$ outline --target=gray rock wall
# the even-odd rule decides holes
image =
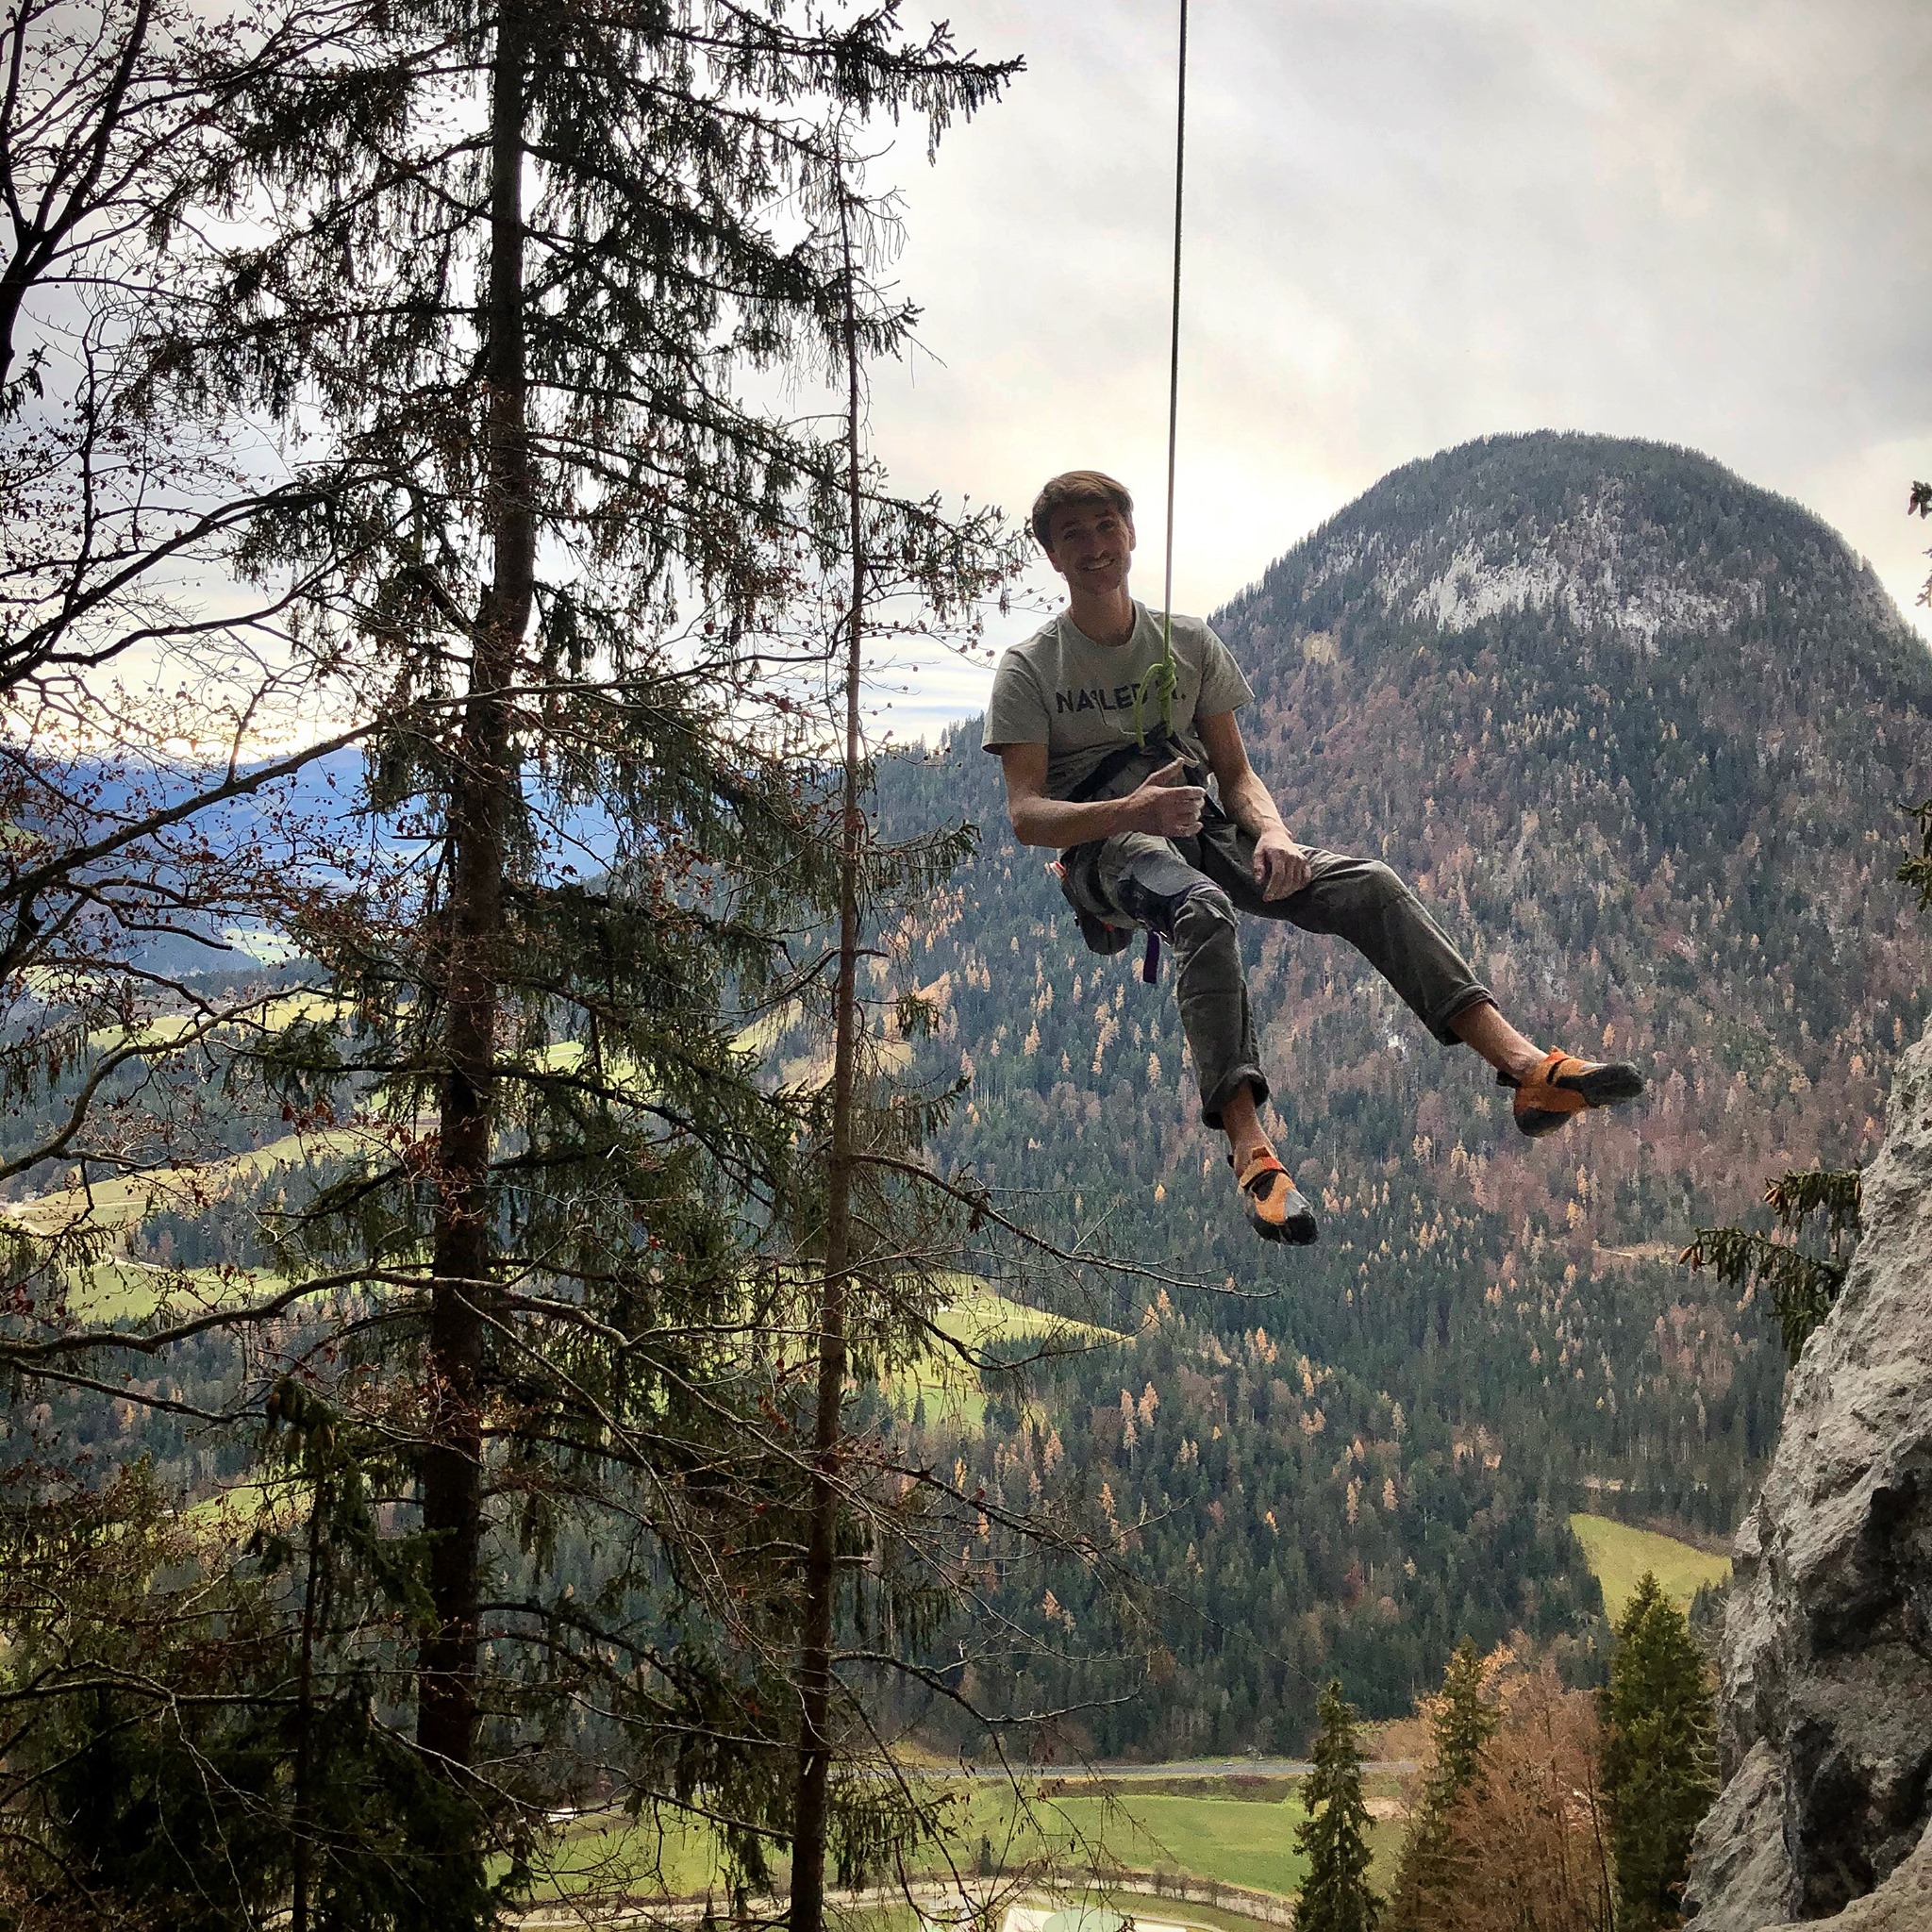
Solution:
[[[1843,1926],[1932,1927],[1932,1035],[1902,1058],[1890,1104],[1887,1141],[1865,1178],[1864,1237],[1838,1307],[1809,1341],[1789,1384],[1781,1438],[1761,1497],[1740,1533],[1722,1655],[1721,1754],[1726,1786],[1694,1843],[1690,1894],[1696,1932],[1761,1932],[1779,1924],[1818,1924],[1844,1911]]]

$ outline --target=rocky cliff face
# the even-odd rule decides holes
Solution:
[[[1696,1932],[1761,1932],[1781,1924],[1826,1923],[1846,1932],[1924,1932],[1932,1926],[1932,1034],[1900,1059],[1883,1149],[1866,1175],[1865,1235],[1838,1308],[1809,1341],[1790,1380],[1781,1440],[1760,1498],[1740,1534],[1723,1652],[1722,1748],[1727,1782],[1694,1847],[1690,1891]]]

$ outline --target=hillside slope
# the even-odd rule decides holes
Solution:
[[[1529,1144],[1473,1057],[1437,1049],[1345,948],[1284,928],[1249,927],[1245,943],[1287,1157],[1323,1211],[1324,1243],[1307,1254],[1258,1249],[1235,1218],[1220,1153],[1199,1127],[1171,994],[1084,952],[1037,853],[1015,850],[974,726],[924,764],[888,768],[880,795],[891,826],[971,818],[986,832],[981,858],[889,937],[941,1006],[939,1036],[917,1048],[927,1075],[973,1083],[941,1146],[1035,1218],[1203,1282],[1150,1315],[1147,1285],[1115,1281],[1094,1306],[1161,1363],[1091,1357],[1063,1399],[1066,1454],[1087,1458],[1158,1573],[1209,1609],[1176,1649],[1173,1689],[1093,1727],[1109,1745],[1221,1749],[1251,1742],[1336,1659],[1378,1707],[1434,1671],[1459,1627],[1491,1638],[1516,1621],[1580,1630],[1594,1596],[1561,1522],[1586,1490],[1624,1509],[1725,1530],[1740,1515],[1775,1429],[1783,1364],[1770,1323],[1673,1265],[1694,1224],[1748,1208],[1769,1171],[1870,1152],[1891,1054],[1923,1024],[1924,945],[1898,886],[1899,801],[1932,791],[1932,661],[1862,565],[1821,521],[1690,453],[1652,444],[1550,434],[1486,440],[1398,470],[1295,548],[1214,619],[1257,687],[1243,727],[1291,825],[1309,842],[1384,856],[1418,887],[1526,1030],[1549,1041],[1638,1058],[1655,1083],[1642,1108]]]

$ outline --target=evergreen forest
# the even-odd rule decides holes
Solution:
[[[1677,1265],[1696,1227],[1744,1215],[1778,1170],[1855,1165],[1876,1146],[1889,1058],[1924,1024],[1924,943],[1917,910],[1894,879],[1931,756],[1932,665],[1865,568],[1817,519],[1687,451],[1600,438],[1493,438],[1396,471],[1213,617],[1257,691],[1243,731],[1290,825],[1306,842],[1381,856],[1414,885],[1526,1032],[1582,1054],[1634,1057],[1653,1082],[1644,1103],[1532,1144],[1473,1055],[1440,1048],[1339,942],[1250,923],[1243,944],[1287,1158],[1323,1219],[1322,1244],[1291,1255],[1255,1247],[1198,1109],[1169,988],[1141,985],[1139,946],[1109,959],[1087,954],[1041,856],[1011,843],[993,761],[968,723],[929,758],[882,768],[886,822],[960,818],[983,828],[980,858],[893,931],[939,1017],[908,1049],[930,1079],[967,1082],[937,1145],[992,1191],[1091,1249],[1149,1265],[1163,1280],[1098,1282],[1071,1312],[1129,1339],[1057,1364],[1054,1431],[1164,1589],[1162,1688],[1126,1693],[1140,1661],[1097,1670],[1120,1698],[1084,1722],[1103,1754],[1290,1750],[1307,1736],[1322,1684],[1338,1671],[1368,1716],[1394,1716],[1435,1681],[1459,1636],[1492,1645],[1519,1627],[1600,1669],[1605,1629],[1566,1517],[1584,1506],[1720,1539],[1740,1519],[1777,1429],[1785,1358],[1775,1317],[1759,1299]],[[990,1410],[984,1475],[1005,1493],[1041,1465],[1034,1423],[1000,1438],[1000,1409]],[[1056,1596],[1084,1631],[1090,1602]]]

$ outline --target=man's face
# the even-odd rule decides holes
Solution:
[[[1070,588],[1092,595],[1108,595],[1126,582],[1136,541],[1132,519],[1105,502],[1063,506],[1052,513],[1047,556],[1054,568],[1067,579]]]

